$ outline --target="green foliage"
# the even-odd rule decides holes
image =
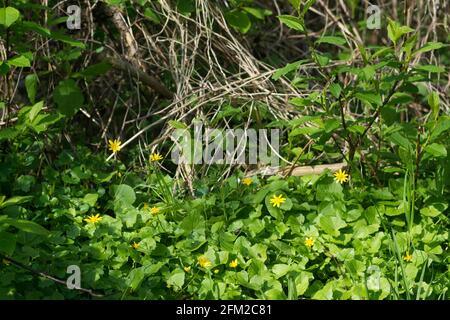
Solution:
[[[216,299],[256,298],[263,299],[296,299],[302,297],[317,299],[365,299],[395,297],[418,294],[419,285],[428,289],[419,294],[421,298],[435,298],[446,291],[442,285],[447,281],[444,247],[448,238],[447,202],[429,197],[410,231],[404,230],[401,216],[405,210],[403,178],[391,178],[388,189],[376,192],[339,184],[326,172],[319,176],[292,177],[287,179],[273,178],[244,186],[237,175],[226,179],[218,191],[195,199],[176,197],[168,201],[161,198],[161,186],[176,187],[175,180],[161,174],[153,164],[147,175],[139,177],[132,173],[120,175],[104,166],[104,160],[80,149],[77,154],[85,154],[80,159],[65,151],[58,157],[53,168],[46,167],[28,192],[20,191],[23,177],[12,188],[16,194],[24,193],[28,196],[2,197],[0,221],[1,253],[20,261],[33,261],[34,268],[47,270],[50,274],[63,275],[68,263],[80,265],[83,285],[101,292],[110,298],[171,299],[187,298]],[[54,284],[39,286],[42,280],[23,275],[27,272],[5,264],[1,266],[6,276],[0,283],[2,298],[28,298],[31,292],[19,289],[37,285],[40,289],[32,294],[37,297],[50,298],[55,291],[67,297],[84,297]],[[25,177],[22,172],[31,169],[28,165],[16,165],[14,173],[6,169],[15,156],[10,155],[2,160],[2,188],[14,176]],[[419,269],[434,268],[436,277],[419,280]],[[274,207],[269,200],[280,193],[287,199],[279,208]],[[85,218],[98,212],[103,219],[95,224],[86,222]],[[420,188],[424,199],[436,193],[435,188]],[[203,267],[198,263],[201,256],[209,260],[210,265]],[[420,181],[420,186],[433,184],[432,178]],[[402,258],[411,252],[412,262],[405,262]],[[312,247],[305,246],[307,237],[314,240]],[[237,259],[237,267],[230,267],[230,262]],[[407,286],[399,281],[398,274],[405,279]],[[374,269],[381,270],[378,276],[370,272]],[[397,248],[392,246],[394,230]],[[161,209],[152,215],[152,207]],[[391,259],[398,249],[398,259]],[[13,275],[15,280],[4,280]],[[14,290],[8,290],[13,282]],[[23,237],[34,240],[23,241]]]
[[[57,26],[67,19],[51,16],[49,7],[34,5],[25,1],[0,9],[0,30],[8,37],[5,60],[0,63],[0,73],[7,93],[0,103],[2,119],[0,137],[0,299],[81,299],[92,298],[82,291],[70,290],[52,281],[34,275],[20,265],[63,279],[70,264],[81,267],[81,286],[112,299],[448,299],[450,279],[448,258],[450,175],[450,121],[447,97],[438,89],[444,87],[449,58],[444,53],[448,39],[426,42],[419,31],[388,18],[383,45],[373,46],[355,42],[349,31],[330,29],[322,35],[314,31],[308,12],[316,1],[287,0],[293,7],[274,18],[271,11],[252,0],[231,0],[222,15],[238,39],[256,39],[268,20],[285,34],[300,36],[309,49],[270,74],[274,88],[283,80],[283,90],[287,90],[286,79],[301,95],[279,94],[288,106],[278,112],[297,115],[284,120],[251,92],[251,107],[236,107],[233,96],[207,123],[237,126],[254,121],[260,127],[283,128],[282,156],[293,164],[311,165],[344,162],[349,181],[338,181],[330,171],[298,177],[290,176],[252,177],[250,183],[244,183],[244,173],[237,168],[230,174],[221,166],[193,166],[187,173],[198,179],[183,181],[170,160],[138,162],[141,155],[148,159],[150,150],[131,143],[108,161],[102,149],[106,150],[110,124],[123,138],[134,135],[125,124],[130,114],[139,114],[145,125],[155,125],[154,132],[147,132],[152,140],[159,134],[160,113],[166,113],[167,100],[157,100],[147,113],[140,113],[144,104],[116,110],[116,103],[141,93],[141,82],[135,91],[123,89],[123,76],[113,87],[122,90],[114,102],[89,89],[100,77],[110,77],[111,63],[90,58],[105,49],[107,37],[119,39],[121,49],[125,43],[120,35],[95,29],[95,43],[84,43]],[[132,17],[131,21],[143,20],[150,31],[170,26],[155,1],[109,0],[108,5],[117,6]],[[178,0],[170,3],[184,22],[200,13],[194,0]],[[81,117],[93,118],[97,94],[113,106],[102,122],[84,122]],[[184,118],[166,120],[170,129],[191,129]],[[48,57],[36,55],[34,43],[48,43]],[[352,18],[360,14],[356,1],[347,1]],[[16,102],[9,94],[22,85],[23,99]],[[50,14],[44,27],[36,16],[44,9]],[[232,75],[242,66],[222,65]],[[199,79],[208,70],[197,67],[193,73]],[[421,59],[428,54],[439,55],[439,59]],[[210,118],[207,107],[198,112]],[[170,150],[170,146],[162,142],[158,147]],[[91,137],[94,124],[97,130],[95,139]]]

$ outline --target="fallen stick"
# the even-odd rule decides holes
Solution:
[[[174,97],[171,91],[155,77],[146,73],[127,61],[123,59],[116,57],[106,57],[107,62],[109,62],[114,68],[126,73],[128,72],[135,78],[141,81],[166,98],[170,99]]]
[[[295,176],[315,175],[319,175],[328,169],[333,172],[337,171],[344,168],[348,164],[344,163],[337,163],[335,164],[327,164],[312,166],[298,166],[294,167],[290,175]],[[290,167],[286,168],[274,167],[265,167],[255,170],[253,170],[247,173],[246,177],[252,176],[260,174],[264,176],[277,175],[284,175],[292,169]]]

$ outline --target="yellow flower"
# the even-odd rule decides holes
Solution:
[[[335,182],[336,181],[342,184],[343,183],[348,181],[348,179],[349,175],[347,174],[345,170],[343,172],[340,168],[339,171],[338,171],[334,173],[335,178]]]
[[[244,185],[248,186],[252,184],[253,182],[253,180],[251,178],[247,177],[243,179],[242,182]]]
[[[234,260],[232,260],[229,264],[230,267],[232,268],[236,268],[238,265],[238,260],[236,259]]]
[[[83,220],[86,221],[88,223],[96,224],[96,223],[101,221],[102,219],[99,214],[95,214],[97,215],[92,215],[85,219]]]
[[[286,201],[286,197],[285,199],[281,194],[278,196],[274,195],[270,200],[270,202],[273,206],[274,207],[278,207],[278,208]]]
[[[160,212],[160,208],[156,207],[152,207],[150,210],[150,211],[152,215],[156,215]]]
[[[218,274],[219,272],[218,268],[217,270],[216,268],[214,271],[215,274]]]
[[[311,237],[307,238],[306,238],[304,242],[305,246],[309,248],[312,248],[315,242],[315,240]]]
[[[406,253],[404,257],[403,256],[403,260],[407,262],[411,262],[413,258],[412,254]]]
[[[109,150],[110,150],[114,153],[116,153],[120,151],[121,149],[121,142],[122,141],[114,139],[116,140],[109,140]]]
[[[162,160],[164,158],[158,153],[154,153],[150,155],[150,161],[153,162]]]
[[[210,260],[206,257],[204,256],[200,256],[198,259],[198,263],[201,267],[206,268],[208,268],[212,266],[212,264]]]
[[[141,244],[134,242],[133,241],[132,248],[137,249],[141,246],[139,245]]]
[[[189,272],[191,271],[191,266],[185,266],[184,269],[184,271],[188,273]]]

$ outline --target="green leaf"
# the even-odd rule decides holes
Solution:
[[[184,15],[189,16],[193,11],[194,13],[196,9],[195,2],[194,0],[177,0],[177,2],[176,4],[178,12],[179,12]]]
[[[140,243],[139,241],[139,246],[138,251],[143,252],[147,254],[150,254],[156,247],[156,241],[152,238],[145,238],[147,239],[143,239]]]
[[[83,43],[77,40],[75,40],[68,36],[60,32],[56,31],[52,31],[51,34],[51,38],[68,44],[72,46],[73,47],[77,47],[83,49],[85,49],[86,45]]]
[[[414,264],[408,264],[405,268],[405,275],[410,281],[414,281],[414,280],[416,277],[419,270],[418,269]]]
[[[287,274],[290,270],[290,266],[286,264],[274,264],[272,268],[272,271],[275,275],[276,279],[277,279]]]
[[[1,220],[0,219],[0,223],[5,223],[11,226],[13,226],[22,231],[35,234],[46,236],[50,233],[49,231],[38,224],[34,222],[26,220],[18,220],[10,218],[5,218]]]
[[[376,71],[374,67],[370,65],[367,66],[361,69],[362,73],[364,75],[364,79],[367,81],[370,81],[374,78]]]
[[[13,234],[8,232],[0,232],[0,252],[7,255],[8,256],[12,256],[15,250],[16,246],[17,237]]]
[[[128,205],[122,205],[124,209],[124,211],[123,212],[118,214],[118,215],[128,228],[132,228],[135,224],[137,220],[138,215],[138,211]]]
[[[37,24],[37,23],[30,21],[23,21],[22,24],[23,28],[27,30],[33,31],[41,35],[46,37],[50,37],[51,35],[51,34],[50,30]]]
[[[194,233],[201,235],[205,233],[205,226],[206,226],[204,217],[196,211],[193,211],[183,219],[180,224],[180,228],[185,236],[189,236]]]
[[[421,214],[425,216],[431,217],[435,217],[441,214],[442,212],[435,207],[436,206],[431,205],[431,206],[423,208],[420,211]]]
[[[185,277],[185,273],[183,270],[179,269],[175,270],[174,270],[170,276],[167,281],[167,283],[169,286],[173,286],[177,288],[182,288],[183,284],[184,286]]]
[[[316,0],[309,0],[304,4],[301,14],[301,16],[304,17],[304,16],[310,8],[311,6],[315,4]]]
[[[269,300],[286,300],[286,296],[285,294],[282,290],[274,288],[264,292],[265,298]]]
[[[450,128],[450,117],[446,116],[441,116],[438,120],[436,125],[432,132],[431,131],[430,141],[434,141],[436,139],[443,133],[449,130]]]
[[[134,192],[133,188],[125,184],[122,184],[117,186],[113,186],[113,192],[115,200],[116,201],[121,201],[127,204],[131,205],[135,202],[136,198],[135,192]]]
[[[282,15],[278,16],[278,18],[282,23],[286,25],[290,28],[299,31],[304,32],[305,30],[303,22],[300,18],[289,15]]]
[[[408,38],[407,39],[404,44],[402,49],[406,54],[407,59],[409,60],[411,57],[411,52],[412,50],[415,46],[417,42],[417,34],[414,34],[414,35]]]
[[[294,9],[298,11],[300,8],[301,0],[289,0],[290,4],[294,7]]]
[[[91,65],[82,71],[74,75],[73,77],[77,77],[90,78],[105,74],[106,73],[110,70],[112,66],[108,62],[104,61],[99,63]]]
[[[287,64],[286,66],[282,68],[277,70],[272,76],[272,79],[276,81],[277,80],[283,76],[289,73],[298,69],[298,67],[308,61],[309,60],[300,60],[295,62]]]
[[[324,43],[336,45],[341,46],[345,44],[346,44],[346,40],[344,38],[335,36],[324,36],[315,41],[315,44],[320,44]]]
[[[23,55],[18,55],[20,56],[16,56],[8,60],[7,61],[8,65],[12,66],[21,67],[29,67],[31,66],[30,61],[28,58]]]
[[[305,98],[296,97],[291,99],[290,98],[289,103],[290,103],[298,107],[302,107],[315,105],[314,104],[314,103],[311,99]]]
[[[144,270],[142,269],[143,267],[139,268],[138,268],[131,270],[131,272],[129,274],[127,283],[128,285],[132,290],[136,290],[140,285],[144,279],[145,277]]]
[[[429,42],[426,44],[421,48],[414,52],[413,51],[413,56],[423,53],[439,49],[445,46],[443,43],[439,42]]]
[[[390,136],[389,139],[391,141],[395,144],[405,149],[406,150],[411,150],[412,146],[411,142],[401,134],[398,132],[396,132]]]
[[[30,125],[37,133],[39,133],[47,130],[50,125],[55,123],[64,117],[60,114],[58,113],[54,113],[52,114],[38,114],[35,119]]]
[[[377,106],[381,106],[382,104],[382,100],[380,95],[375,93],[365,92],[359,92],[355,94],[355,97],[364,102],[369,104]]]
[[[33,122],[40,111],[42,110],[44,103],[45,102],[41,101],[32,106],[32,107],[28,114],[29,120],[29,122]]]
[[[420,66],[415,66],[414,69],[421,71],[423,71],[431,73],[441,73],[445,71],[445,69],[443,66],[431,65],[418,65]]]
[[[337,99],[340,97],[342,90],[341,86],[337,83],[332,83],[329,88],[330,91],[333,96]]]
[[[58,110],[64,115],[69,116],[73,116],[83,105],[84,101],[84,97],[80,89],[74,80],[70,79],[66,80],[60,81],[58,85],[55,89],[53,93],[53,98],[58,107]]]
[[[390,19],[389,18],[388,27],[388,36],[391,41],[395,44],[397,44],[397,42],[403,35],[414,31],[415,30],[407,26],[402,26],[397,22]]]
[[[425,151],[435,157],[446,157],[447,155],[447,151],[444,145],[436,143],[432,143],[432,144],[425,147]]]
[[[256,18],[262,20],[264,20],[266,16],[268,16],[272,15],[272,12],[269,10],[260,8],[244,7],[242,9]]]
[[[0,130],[0,141],[2,140],[6,140],[15,138],[20,132],[15,128],[13,127],[9,127],[11,128],[5,128]]]
[[[15,205],[28,202],[34,198],[31,196],[17,196],[10,198],[0,204],[0,209],[4,208],[8,206]]]
[[[98,198],[98,194],[90,193],[91,194],[86,194],[83,199],[83,202],[87,203],[90,207],[94,207],[96,203]]]
[[[188,128],[186,124],[179,121],[171,120],[168,121],[169,125],[175,129],[186,129]]]
[[[322,230],[331,235],[337,238],[340,234],[339,230],[347,225],[344,220],[343,220],[338,216],[323,216],[319,218],[319,225]]]
[[[39,80],[37,75],[33,73],[26,76],[25,81],[25,85],[27,92],[28,97],[31,103],[35,104],[35,99],[37,88],[38,80]]]
[[[330,57],[328,55],[316,54],[315,57],[317,61],[317,63],[321,66],[327,66],[330,61]]]
[[[299,295],[303,295],[308,288],[309,286],[309,282],[313,277],[311,273],[302,271],[296,278],[295,281],[297,294]]]
[[[157,24],[159,24],[161,21],[159,17],[152,9],[147,7],[144,12],[145,17],[146,17],[151,21]]]
[[[436,119],[439,114],[440,104],[440,99],[438,93],[433,91],[428,96],[427,100],[430,107],[432,111],[433,119]]]
[[[354,133],[363,134],[365,131],[366,129],[367,128],[361,125],[352,125],[348,127],[348,129],[349,131]]]
[[[341,123],[340,120],[334,119],[327,119],[324,123],[324,127],[323,127],[325,132],[328,133],[334,132],[337,129],[341,127]]]
[[[316,291],[312,297],[313,300],[332,300],[333,298],[333,288],[335,284],[335,283],[331,281],[327,283],[326,282],[325,286],[320,289],[321,290]]]
[[[239,10],[233,10],[231,11],[230,11],[225,14],[225,18],[228,24],[243,34],[247,33],[250,30],[251,26],[251,21],[248,16],[247,13]]]
[[[322,182],[320,182],[317,186],[316,199],[319,201],[333,201],[341,199],[343,199],[343,189],[341,185],[335,182],[330,178],[329,177],[326,181]]]
[[[432,245],[432,246],[425,244],[424,247],[424,251],[429,254],[434,254],[438,255],[443,253],[442,247],[439,245]]]
[[[8,7],[4,8],[0,8],[0,24],[5,26],[6,28],[10,27],[13,23],[17,21],[20,16],[20,12],[16,9],[12,7]]]
[[[0,61],[0,75],[2,75],[6,76],[8,73],[10,69],[10,67],[7,63],[7,61]]]

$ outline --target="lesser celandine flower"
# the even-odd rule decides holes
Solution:
[[[137,249],[139,248],[140,244],[135,242],[133,242],[132,247],[132,248]]]
[[[411,262],[413,258],[412,254],[406,253],[404,257],[403,256],[403,260],[407,262]]]
[[[252,184],[253,180],[251,178],[247,177],[243,179],[242,182],[244,185],[248,186]]]
[[[150,210],[150,211],[152,215],[156,215],[160,212],[160,208],[156,207],[152,207]]]
[[[348,179],[349,175],[347,174],[345,170],[339,169],[338,171],[334,173],[335,179],[335,180],[341,184],[348,181]]]
[[[201,267],[206,268],[208,268],[212,266],[212,264],[210,260],[206,257],[204,256],[200,256],[198,259],[198,263]]]
[[[101,221],[102,219],[102,217],[100,217],[100,214],[95,214],[97,215],[92,215],[87,218],[84,219],[84,221],[88,223],[95,224]]]
[[[111,150],[114,154],[120,151],[121,149],[121,141],[116,139],[114,140],[109,140],[109,150]]]
[[[191,266],[186,266],[183,268],[186,273],[187,271],[187,273],[191,271]]]
[[[312,248],[315,242],[315,240],[311,237],[309,237],[305,239],[304,243],[306,247],[311,248]]]
[[[164,158],[158,153],[152,153],[150,156],[150,161],[152,162],[156,162],[161,160]]]
[[[278,207],[278,208],[286,201],[286,197],[285,199],[281,194],[278,196],[274,195],[270,200],[270,202],[273,206],[274,207]]]
[[[233,260],[229,263],[230,268],[231,267],[232,268],[236,268],[238,265],[238,261],[239,260],[235,259]]]

